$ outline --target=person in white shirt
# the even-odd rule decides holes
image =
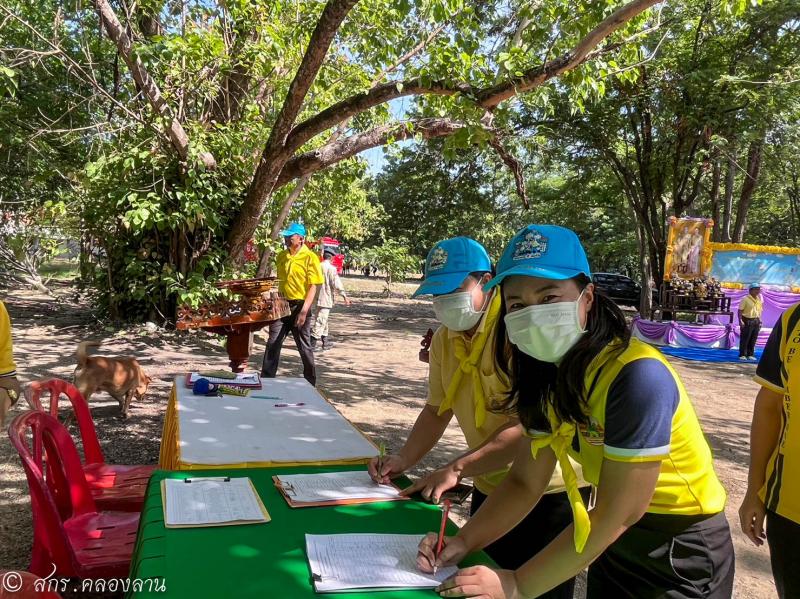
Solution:
[[[311,334],[311,345],[314,351],[323,351],[330,348],[332,344],[328,340],[330,311],[335,302],[335,291],[341,295],[346,305],[350,306],[351,302],[347,295],[336,268],[329,259],[335,254],[330,250],[325,250],[323,254],[322,270],[323,274],[323,282],[319,291],[317,304],[315,308],[315,320]],[[321,339],[321,345],[318,344]]]

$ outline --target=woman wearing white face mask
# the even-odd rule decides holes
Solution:
[[[575,520],[551,543],[516,570],[494,570],[484,567],[465,568],[439,587],[441,597],[535,598],[588,566],[588,597],[679,598],[730,598],[732,591],[735,558],[724,510],[726,494],[714,473],[711,454],[689,399],[676,373],[657,350],[630,337],[624,316],[609,299],[595,294],[584,250],[573,231],[550,225],[531,225],[518,232],[505,251],[498,266],[498,275],[486,288],[501,283],[503,296],[503,326],[513,347],[510,372],[513,384],[504,408],[517,414],[531,442],[522,444],[508,476],[457,536],[448,539],[439,558],[434,555],[435,535],[428,535],[420,545],[418,568],[429,572],[434,566],[458,562],[465,554],[482,548],[510,528],[537,502],[557,462],[562,465]],[[590,512],[576,494],[568,455],[582,465],[585,479],[597,486],[596,504]],[[498,367],[506,368],[506,353],[499,351]]]
[[[510,385],[508,377],[498,373],[494,357],[495,338],[501,311],[501,298],[497,292],[485,292],[482,286],[491,279],[491,263],[485,249],[473,239],[459,237],[438,242],[429,253],[426,263],[425,280],[414,295],[432,294],[435,315],[442,325],[435,333],[431,342],[428,400],[403,446],[397,453],[373,460],[368,469],[374,479],[381,482],[398,475],[417,464],[438,442],[452,418],[456,418],[470,450],[405,490],[405,495],[418,491],[425,497],[437,501],[441,494],[454,486],[464,477],[472,477],[476,488],[473,494],[471,511],[475,511],[506,475],[518,444],[525,441],[518,421],[514,416],[490,412],[489,408],[508,394]],[[486,548],[490,556],[503,567],[515,568],[554,538],[571,521],[571,510],[559,473],[548,484],[548,492],[538,506],[507,534]],[[570,578],[546,596],[553,598],[573,598],[574,579]],[[588,499],[588,486],[580,492]]]

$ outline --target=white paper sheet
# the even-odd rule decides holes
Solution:
[[[258,499],[248,477],[226,479],[221,478],[190,478],[191,482],[181,479],[165,479],[165,525],[187,526],[243,521],[250,522],[266,522],[267,520],[261,510]]]
[[[219,397],[194,396],[177,377],[176,381],[180,462],[196,465],[215,465],[264,462],[311,463],[322,463],[346,460],[366,460],[378,454],[377,448],[323,398],[315,388],[302,378],[288,378],[262,379],[262,390],[252,391],[248,397],[223,396]],[[304,406],[275,407],[276,403],[300,403]]]
[[[317,502],[368,499],[395,499],[399,497],[399,490],[392,485],[384,485],[374,482],[366,471],[347,471],[341,472],[310,474],[278,475],[278,478],[286,494],[295,502]]]
[[[453,566],[440,569],[436,575],[421,573],[416,566],[417,547],[424,535],[384,534],[368,534],[306,535],[306,548],[316,592],[339,591],[368,588],[433,588],[455,573],[458,569]]]

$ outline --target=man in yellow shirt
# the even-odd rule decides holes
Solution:
[[[474,513],[507,475],[523,433],[516,417],[491,412],[488,407],[503,400],[510,391],[510,381],[495,368],[495,338],[500,312],[500,295],[496,292],[484,292],[482,286],[492,278],[492,266],[486,250],[474,240],[462,236],[438,242],[427,256],[424,281],[413,296],[433,294],[433,310],[441,326],[434,333],[430,349],[428,398],[405,443],[397,453],[374,459],[369,463],[369,472],[376,481],[385,482],[412,468],[437,444],[454,415],[464,435],[469,450],[403,491],[407,495],[419,491],[424,498],[437,502],[443,493],[457,485],[463,477],[472,477],[475,486],[470,513]],[[559,472],[550,482],[547,492],[533,510],[512,530],[485,548],[487,552],[503,568],[516,568],[554,538],[572,522],[571,510]],[[574,579],[570,579],[543,596],[549,599],[573,599]],[[584,501],[588,501],[589,491],[588,486],[581,491]]]
[[[761,326],[761,319],[763,308],[763,301],[760,294],[760,286],[757,282],[750,285],[748,295],[743,298],[740,304],[738,312],[738,317],[740,329],[740,338],[739,359],[744,361],[747,360],[755,360],[754,353],[757,339]]]
[[[4,304],[0,300],[0,428],[4,428],[6,415],[10,409],[17,401],[20,391],[20,386],[16,376],[16,366],[13,357],[13,350],[10,319]]]
[[[755,381],[762,386],[755,401],[751,431],[750,462],[747,491],[739,512],[743,532],[758,546],[763,545],[765,535],[769,546],[772,569],[778,594],[781,599],[800,597],[800,511],[800,390],[800,304],[795,304],[784,313],[772,330],[757,368]]]
[[[295,340],[303,365],[303,376],[311,385],[316,385],[316,376],[313,350],[311,344],[311,333],[312,321],[309,314],[319,287],[323,282],[323,276],[319,258],[304,243],[306,228],[300,223],[292,223],[287,229],[281,232],[287,249],[280,252],[276,257],[277,275],[279,282],[279,290],[291,306],[290,315],[269,325],[269,336],[262,367],[262,377],[274,378],[277,372],[283,342],[290,331]]]

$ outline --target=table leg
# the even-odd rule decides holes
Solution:
[[[246,328],[236,328],[234,331],[227,334],[227,343],[226,347],[230,362],[231,371],[236,373],[244,371],[246,365],[249,358],[252,345],[252,332]]]

